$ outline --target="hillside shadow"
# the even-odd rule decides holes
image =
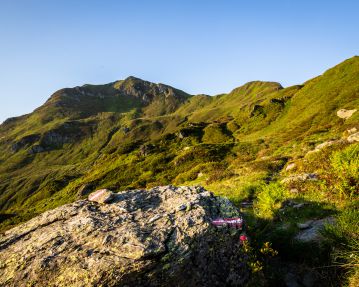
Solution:
[[[281,208],[275,211],[272,219],[265,219],[257,216],[253,213],[247,212],[245,215],[249,225],[248,232],[254,246],[258,251],[265,242],[270,242],[272,247],[278,252],[278,256],[268,261],[264,270],[265,276],[269,281],[269,286],[287,286],[291,280],[295,286],[306,286],[305,280],[311,281],[316,286],[331,286],[329,282],[338,282],[341,273],[334,267],[327,267],[331,265],[331,247],[319,230],[317,239],[310,241],[302,241],[295,237],[301,232],[310,231],[318,220],[334,216],[337,212],[334,208],[324,203],[294,198],[290,198],[282,202]],[[322,280],[326,277],[326,281]]]
[[[4,222],[4,221],[12,218],[16,216],[16,214],[14,213],[9,214],[1,213],[0,214],[0,224]]]

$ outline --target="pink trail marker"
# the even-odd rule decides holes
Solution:
[[[212,220],[212,224],[216,226],[217,227],[223,227],[227,226],[232,228],[241,229],[243,224],[243,219],[238,217],[236,218],[223,218],[225,219],[220,218],[218,219]]]

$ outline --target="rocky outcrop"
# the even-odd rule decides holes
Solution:
[[[242,253],[239,240],[240,230],[233,228],[217,228],[211,223],[212,219],[239,216],[238,211],[227,199],[215,197],[209,192],[200,187],[182,187],[164,186],[147,190],[134,190],[112,194],[111,203],[100,203],[87,200],[80,200],[46,212],[35,218],[6,232],[0,238],[0,286],[242,286],[248,278],[249,272],[246,262],[246,255]]]
[[[323,236],[321,232],[324,229],[325,225],[332,225],[334,222],[334,218],[330,217],[328,217],[323,219],[317,220],[310,220],[304,223],[298,223],[297,225],[300,230],[301,228],[301,230],[295,237],[295,239],[301,242],[319,242],[323,240]]]
[[[12,144],[11,148],[13,152],[16,152],[22,149],[31,145],[39,140],[41,136],[38,134],[33,134],[25,136],[24,137],[17,141],[13,144]]]

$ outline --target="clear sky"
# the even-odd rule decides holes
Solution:
[[[194,94],[199,93],[216,94],[226,92],[251,80],[264,80],[277,81],[286,86],[300,83],[319,74],[340,62],[359,53],[359,1],[355,0],[168,0],[120,0],[116,1],[66,0],[57,1],[45,0],[0,0],[0,122],[9,117],[28,113],[40,105],[57,89],[92,83],[107,83],[133,75],[149,81],[165,83]]]

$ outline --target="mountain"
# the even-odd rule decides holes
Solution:
[[[78,254],[85,257],[74,265],[93,282],[108,277],[115,286],[121,271],[107,272],[107,260],[97,261],[100,270],[97,277],[82,268],[84,260],[91,263],[98,254],[88,246],[98,246],[110,260],[117,260],[112,250],[120,251],[128,233],[114,236],[118,239],[107,243],[108,235],[124,228],[132,235],[136,247],[146,252],[155,248],[155,255],[141,257],[144,273],[160,284],[169,272],[180,279],[187,276],[175,266],[192,266],[193,260],[203,260],[204,270],[217,270],[235,286],[244,270],[250,286],[358,286],[359,278],[358,260],[359,178],[359,57],[355,56],[302,84],[284,88],[277,82],[253,81],[220,95],[191,95],[167,85],[148,82],[134,77],[103,85],[86,85],[57,91],[40,107],[29,114],[6,120],[0,127],[0,236],[0,250],[8,263],[0,265],[0,277],[5,278],[19,278],[19,282],[29,278],[28,270],[37,269],[41,283],[46,287],[50,277],[72,281],[68,265],[46,269],[50,262],[64,262]],[[204,222],[208,227],[222,205],[239,207],[245,221],[243,233],[224,229],[215,241],[211,236],[199,241],[196,249],[186,231]],[[201,185],[218,196],[226,196],[231,202],[218,198],[219,205],[206,214],[194,218],[178,215],[179,225],[175,224],[172,210],[175,206],[184,215],[198,212],[197,201],[184,202],[191,199],[187,191],[203,190],[197,185]],[[105,192],[122,200],[107,206],[83,200],[96,189],[110,189]],[[131,262],[131,250],[120,266],[132,266],[134,271],[129,279],[138,281],[139,261]],[[34,257],[20,256],[24,264],[14,259],[13,244],[24,250],[38,250]],[[233,260],[244,258],[239,271],[223,270],[223,258]],[[165,253],[158,254],[152,239],[147,238],[151,232],[161,235]],[[227,240],[229,235],[234,241],[214,254],[209,242],[219,246]],[[167,227],[149,228],[146,222],[168,225],[171,221],[176,231],[168,233]],[[199,271],[186,279],[212,281],[213,277],[203,277]],[[131,223],[128,229],[116,219],[119,211]],[[60,250],[65,242],[73,247],[68,253],[53,253],[55,249]],[[178,253],[175,245],[185,244],[192,252]],[[160,218],[156,214],[168,209],[167,202],[171,202],[167,215]],[[81,224],[93,221],[94,215],[102,226]],[[69,210],[77,210],[80,205],[88,208],[64,215]],[[58,234],[66,235],[66,241],[58,241]],[[43,231],[53,239],[44,242]],[[62,270],[65,276],[59,277],[53,273]],[[81,248],[71,238],[80,239]],[[124,212],[121,204],[132,208]],[[198,186],[176,188],[172,185]],[[89,226],[88,234],[81,231]],[[175,251],[168,256],[169,247]],[[221,258],[213,265],[213,258]],[[211,194],[209,202],[215,201]]]
[[[258,81],[251,82],[235,89],[229,93],[216,96],[192,95],[166,85],[152,83],[133,77],[103,85],[86,85],[79,87],[62,89],[56,92],[40,107],[30,114],[6,120],[0,127],[0,208],[3,228],[32,217],[40,212],[74,200],[85,194],[84,190],[103,187],[115,189],[141,188],[164,184],[196,181],[207,186],[215,182],[234,177],[250,162],[255,162],[266,156],[277,156],[278,166],[293,158],[299,157],[317,143],[336,137],[349,128],[358,127],[359,113],[355,113],[346,121],[335,114],[340,109],[356,109],[359,105],[359,57],[353,57],[327,71],[323,74],[300,85],[284,88],[279,83]],[[197,174],[206,174],[201,179]]]

